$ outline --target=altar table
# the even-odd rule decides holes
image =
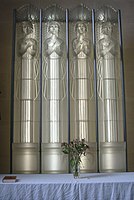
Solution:
[[[32,174],[28,175],[24,174],[17,174],[17,182],[13,183],[2,183],[2,179],[6,174],[0,174],[0,200],[134,200],[134,172],[128,172],[126,173],[99,173],[81,174],[80,179],[74,179],[72,174]]]

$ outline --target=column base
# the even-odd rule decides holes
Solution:
[[[68,173],[68,156],[62,153],[61,148],[61,143],[42,143],[42,163],[41,172],[44,173]]]
[[[28,174],[33,173],[38,173],[40,172],[39,161],[39,144],[35,143],[13,143],[12,146],[13,153],[12,168],[12,172],[15,173],[24,173]]]
[[[99,154],[99,171],[102,172],[125,172],[126,170],[126,143],[124,142],[102,142],[100,143]]]

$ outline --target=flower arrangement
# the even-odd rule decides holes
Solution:
[[[70,164],[71,169],[75,172],[72,173],[74,173],[74,177],[77,177],[79,173],[79,171],[78,167],[80,164],[81,160],[81,156],[84,155],[85,157],[87,149],[89,149],[89,146],[86,144],[85,139],[80,140],[76,139],[72,141],[68,144],[69,143],[64,142],[61,144],[62,150],[63,153],[68,154],[69,154]]]

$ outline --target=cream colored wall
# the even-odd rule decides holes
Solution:
[[[11,76],[12,39],[12,9],[17,8],[28,2],[28,0],[23,1],[23,0],[19,1],[15,0],[1,0],[0,3],[1,4],[0,9],[0,93],[0,152],[0,173],[10,173],[10,96],[11,92],[10,88]],[[72,8],[81,3],[82,2],[90,8],[95,8],[99,7],[104,4],[110,5],[118,9],[121,9],[122,13],[123,36],[124,46],[125,77],[126,100],[127,128],[127,142],[128,164],[128,171],[134,171],[134,147],[133,149],[134,143],[134,88],[133,90],[134,84],[134,0],[111,0],[113,1],[105,0],[106,1],[98,0],[99,1],[93,0],[89,0],[85,1],[75,0],[71,1],[71,0],[66,1],[64,0],[60,1],[56,0],[57,1],[49,1],[49,6],[53,3],[57,3],[64,8]],[[29,2],[39,7],[44,7],[48,6],[48,2],[43,0],[31,0]]]

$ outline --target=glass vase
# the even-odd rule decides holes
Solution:
[[[74,178],[79,178],[80,174],[80,164],[78,162],[74,162],[74,164],[75,165],[71,166],[71,170],[73,174]]]

